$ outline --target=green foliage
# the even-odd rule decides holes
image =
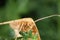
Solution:
[[[31,30],[28,32],[21,32],[19,33],[23,36],[18,39],[22,40],[20,39],[27,40],[29,39],[27,38],[31,38],[33,40],[37,40],[37,34],[33,35]]]
[[[8,20],[15,20],[15,19],[21,18],[21,17],[32,17],[33,19],[37,19],[45,16],[52,15],[52,14],[60,14],[60,0],[5,0],[5,1],[3,0],[2,3],[0,3],[0,22],[8,21]],[[42,40],[60,40],[60,18],[57,17],[52,17],[53,18],[45,19],[45,20],[40,21],[36,23],[39,30],[41,37]],[[10,36],[13,36],[14,32],[11,28],[9,28],[9,26],[6,26],[4,25],[4,26],[0,26],[0,36],[3,36],[3,38],[7,38],[8,40],[9,38],[11,39]],[[11,33],[11,34],[8,33]],[[12,37],[13,40],[13,37]],[[9,35],[11,35],[9,36]],[[1,2],[1,1],[0,1]],[[4,2],[3,1],[4,1]],[[2,4],[3,3],[3,4]],[[23,14],[24,14],[24,15]],[[12,32],[13,31],[13,32]],[[3,40],[4,40],[4,39]]]

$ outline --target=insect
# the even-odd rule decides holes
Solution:
[[[6,22],[0,23],[0,25],[7,24],[9,24],[11,28],[15,31],[15,37],[21,37],[23,36],[19,34],[20,31],[27,32],[30,30],[34,31],[31,33],[36,34],[38,34],[38,39],[36,40],[41,40],[41,38],[40,38],[38,30],[36,24],[34,23],[44,19],[56,16],[60,16],[60,15],[52,15],[50,16],[45,17],[35,20],[35,21],[31,18],[24,18],[16,20]]]
[[[38,34],[38,40],[40,40],[40,38],[38,30],[36,25],[35,24],[35,23],[32,18],[24,18],[16,21],[14,21],[10,23],[10,27],[14,29],[16,36],[17,37],[21,37],[23,36],[19,34],[20,31],[27,32],[31,30],[34,31],[32,33],[34,34],[32,35],[37,34]]]

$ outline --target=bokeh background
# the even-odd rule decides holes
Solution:
[[[51,15],[56,14],[60,14],[60,0],[0,0],[0,22],[9,21],[10,20],[14,20],[22,18],[29,17],[33,18],[35,20],[39,18],[40,18]],[[40,35],[42,40],[60,40],[60,17],[53,17],[51,18],[45,19],[36,23],[37,26],[39,30]],[[9,39],[9,38],[13,38],[14,32],[12,32],[13,30],[9,27],[7,26],[9,25],[3,25],[1,26],[0,24],[0,37],[6,38]],[[1,38],[0,40],[2,40]],[[3,40],[4,40],[4,39],[3,38]]]

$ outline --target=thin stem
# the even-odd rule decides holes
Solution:
[[[60,17],[60,15],[51,15],[49,16],[45,16],[47,17],[40,18],[34,21],[36,22],[49,18],[56,16]]]
[[[0,23],[0,25],[8,24],[15,21],[19,21],[20,19],[16,20],[15,20],[4,22]]]
[[[45,16],[47,17],[40,18],[34,21],[36,22],[49,18],[56,16],[60,17],[60,15],[51,15],[49,16]],[[18,20],[14,20],[5,22],[0,23],[0,25],[7,24],[8,24],[14,21],[18,21],[19,19]]]

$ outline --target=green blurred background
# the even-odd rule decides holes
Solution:
[[[60,0],[0,0],[0,22],[9,21],[10,20],[14,20],[22,18],[29,17],[33,18],[35,20],[39,18],[40,18],[54,14],[60,14]],[[60,17],[53,17],[51,18],[45,19],[36,23],[37,26],[39,30],[40,34],[42,40],[60,40]],[[7,25],[4,25],[0,26],[0,37],[1,37],[9,39],[10,37],[10,39],[13,38],[14,32],[12,32],[13,30],[9,27],[7,26],[9,25],[5,26]],[[0,40],[2,40],[1,38]],[[3,40],[4,40],[4,39],[3,38]]]

